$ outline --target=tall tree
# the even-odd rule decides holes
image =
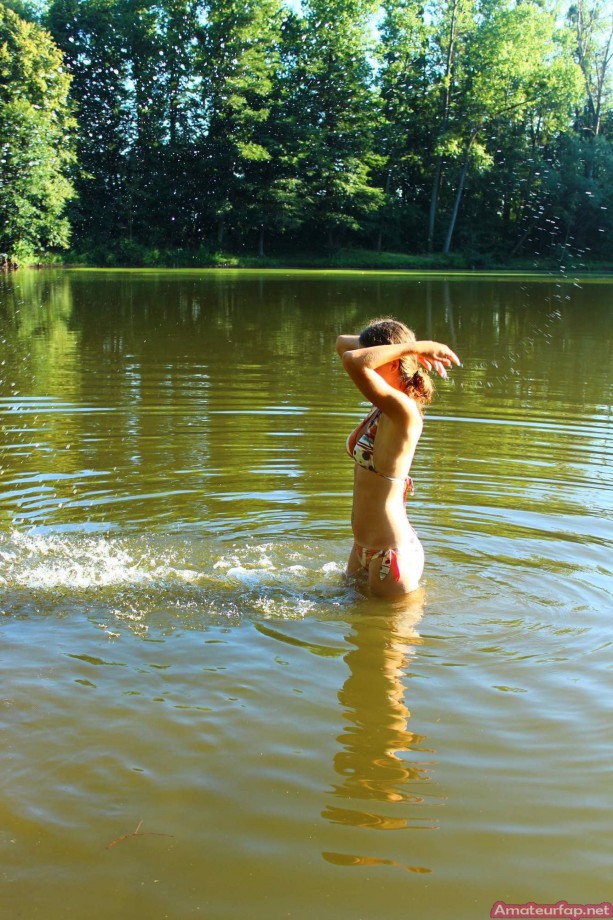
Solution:
[[[463,87],[465,79],[465,59],[467,45],[476,28],[476,0],[443,0],[434,4],[433,17],[434,21],[432,46],[433,52],[430,59],[430,76],[435,107],[433,114],[434,129],[433,146],[435,156],[428,218],[427,247],[429,252],[433,252],[435,231],[443,173],[446,160],[457,152],[457,141],[453,134],[452,125],[454,109],[465,94]]]
[[[458,146],[460,168],[453,205],[443,249],[444,254],[449,252],[467,176],[472,162],[486,169],[491,168],[492,157],[481,137],[486,128],[494,128],[500,120],[512,123],[525,117],[527,111],[539,118],[542,128],[550,132],[568,126],[579,89],[579,73],[570,55],[567,32],[557,29],[554,16],[535,3],[525,2],[513,7],[492,2],[470,41],[467,56],[465,102],[462,124],[457,126],[454,141]]]
[[[236,232],[245,216],[245,210],[262,165],[270,161],[271,153],[267,141],[266,124],[270,115],[270,97],[278,56],[278,49],[283,12],[280,0],[207,0],[204,24],[200,30],[197,63],[201,78],[202,107],[201,172],[201,189],[199,198],[205,223],[210,220],[216,224],[216,244],[224,245],[229,227]]]
[[[47,17],[49,25],[66,54],[73,77],[73,92],[79,121],[80,205],[73,213],[77,235],[87,243],[97,239],[106,246],[122,239],[142,244],[181,243],[189,236],[195,190],[193,178],[194,157],[191,153],[197,126],[198,79],[194,71],[194,48],[202,10],[198,0],[53,0]]]
[[[117,0],[119,24],[127,59],[127,111],[129,115],[129,145],[127,149],[127,172],[129,177],[126,192],[130,216],[130,237],[149,244],[180,243],[184,240],[194,192],[191,174],[193,162],[190,152],[196,127],[194,113],[198,103],[195,51],[195,36],[203,6],[196,0]]]
[[[576,40],[576,58],[584,78],[585,90],[585,106],[582,120],[584,129],[596,138],[601,132],[604,113],[610,108],[613,91],[611,72],[613,68],[613,13],[608,5],[599,0],[575,0],[569,11],[569,22],[574,31]]]
[[[268,118],[260,124],[258,131],[260,142],[269,155],[253,163],[245,187],[245,205],[242,211],[242,222],[245,229],[257,232],[259,256],[265,255],[265,239],[270,238],[283,245],[303,226],[308,217],[311,204],[309,193],[301,167],[300,155],[305,129],[296,93],[296,65],[301,53],[301,46],[304,36],[301,17],[289,10],[284,16],[281,26],[275,71],[272,75]]]
[[[8,8],[0,6],[0,246],[3,250],[27,256],[48,248],[66,248],[69,240],[69,224],[64,214],[67,203],[74,194],[69,176],[74,159],[72,133],[75,126],[68,102],[70,79],[61,54],[48,32],[36,24],[24,20]]]
[[[296,168],[304,183],[311,203],[309,223],[314,239],[323,233],[330,248],[343,242],[348,231],[360,232],[376,216],[383,200],[382,191],[375,186],[372,176],[373,169],[382,167],[382,160],[375,148],[375,134],[379,108],[370,59],[374,41],[372,30],[373,4],[368,0],[305,0],[303,6],[302,35],[294,71],[294,101],[300,147],[296,155]]]
[[[126,191],[128,184],[128,166],[127,155],[131,142],[128,81],[129,63],[116,0],[52,0],[46,21],[56,41],[63,51],[72,76],[71,92],[79,125],[77,149],[79,168],[76,184],[78,199],[71,213],[77,240],[90,242],[94,239],[106,246],[126,233],[130,223],[130,216],[126,204]]]
[[[430,27],[426,22],[424,4],[419,0],[384,0],[379,51],[381,62],[380,84],[381,88],[381,115],[378,135],[379,147],[385,158],[384,171],[380,178],[385,197],[377,240],[377,250],[382,249],[384,234],[389,238],[391,232],[397,245],[405,245],[407,231],[413,238],[421,232],[421,208],[426,177],[423,152],[430,142],[432,107],[429,92],[428,59]]]

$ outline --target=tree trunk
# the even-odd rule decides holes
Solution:
[[[532,231],[536,222],[532,221],[528,227],[524,232],[511,251],[510,256],[512,258],[518,253]]]
[[[265,255],[265,228],[262,226],[259,233],[258,250],[258,256],[262,259]]]
[[[432,190],[429,214],[427,249],[428,253],[432,253],[434,245],[434,233],[438,200],[438,195],[440,187],[442,168],[442,157],[439,156],[436,167]]]
[[[379,255],[382,251],[383,238],[384,230],[384,219],[379,223],[379,228],[377,238],[376,250]],[[386,171],[386,176],[384,189],[384,193],[387,198],[391,185],[391,176],[392,172],[391,168]]]
[[[586,11],[584,2],[578,2],[575,7],[576,23],[577,51],[578,63],[583,74],[587,97],[587,107],[589,115],[589,129],[594,137],[599,135],[602,124],[602,109],[606,88],[609,68],[613,60],[613,53],[611,49],[613,41],[613,24],[601,51],[600,60],[589,51],[590,42],[593,36],[594,27],[598,24],[590,10]]]
[[[449,42],[447,47],[444,79],[445,87],[441,125],[439,137],[443,136],[448,127],[451,107],[451,89],[456,37],[456,20],[458,0],[454,0],[452,7],[449,36]],[[430,254],[433,250],[435,226],[443,162],[443,157],[439,154],[437,161],[433,183],[429,215],[427,247]]]
[[[443,250],[443,254],[447,255],[450,251],[453,234],[463,192],[466,177],[468,170],[472,145],[476,137],[476,131],[471,136],[471,137],[465,153],[464,161],[456,194],[453,209]]]

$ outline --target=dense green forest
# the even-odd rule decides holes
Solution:
[[[53,253],[92,264],[205,264],[221,253],[291,258],[344,251],[395,252],[448,260],[458,255],[476,266],[523,259],[534,264],[573,259],[575,264],[611,262],[613,221],[613,23],[607,0],[580,0],[562,5],[542,0],[178,0],[4,0],[0,4],[0,249],[23,259],[46,258]]]

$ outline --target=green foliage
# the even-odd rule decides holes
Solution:
[[[2,0],[2,4],[6,9],[11,10],[25,20],[33,22],[40,22],[46,9],[46,0]]]
[[[67,247],[70,231],[64,212],[66,204],[74,193],[67,175],[74,158],[70,134],[75,126],[67,104],[70,77],[64,66],[62,58],[47,32],[34,23],[28,23],[11,10],[0,6],[0,250],[28,259],[44,249]]]
[[[544,0],[302,0],[298,8],[282,0],[8,0],[0,5],[0,179],[1,249],[19,246],[24,252],[66,246],[71,231],[75,253],[88,261],[121,264],[184,264],[232,260],[232,254],[321,253],[391,249],[409,253],[461,249],[471,261],[515,257],[555,258],[572,248],[604,259],[610,252],[613,123],[611,77],[613,40],[603,0],[574,0],[563,25]],[[54,40],[35,21],[42,17]]]
[[[304,223],[314,236],[323,234],[328,246],[339,245],[351,231],[358,231],[380,208],[384,197],[371,178],[377,162],[375,155],[375,132],[378,116],[378,95],[373,84],[372,66],[369,56],[373,46],[371,23],[373,5],[366,0],[309,0],[303,4],[303,13],[297,33],[291,72],[295,135],[293,151],[296,174],[302,178],[308,200]]]
[[[206,0],[206,27],[202,32],[196,55],[196,65],[201,77],[201,95],[204,118],[198,145],[202,155],[201,187],[204,192],[200,234],[205,236],[207,225],[214,224],[219,247],[225,243],[228,232],[236,236],[264,220],[263,212],[271,204],[264,191],[274,180],[274,144],[270,129],[271,110],[274,104],[275,77],[278,66],[283,11],[279,0]]]

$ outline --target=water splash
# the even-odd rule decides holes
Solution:
[[[154,559],[150,552],[135,553],[124,541],[95,537],[77,539],[68,537],[29,535],[16,532],[0,544],[0,557],[2,564],[0,571],[0,585],[51,591],[58,589],[84,590],[127,585],[140,585],[171,581],[188,582],[196,578],[198,574],[190,570],[176,568],[167,560]]]
[[[329,559],[334,550],[328,542],[297,547],[289,542],[221,545],[208,538],[143,535],[118,536],[73,534],[55,535],[14,532],[0,537],[0,585],[3,591],[2,612],[24,614],[85,611],[107,623],[137,626],[141,631],[162,617],[167,626],[184,626],[211,619],[236,621],[252,616],[300,618],[323,606],[349,603],[354,596],[352,589],[342,582],[343,563]]]

